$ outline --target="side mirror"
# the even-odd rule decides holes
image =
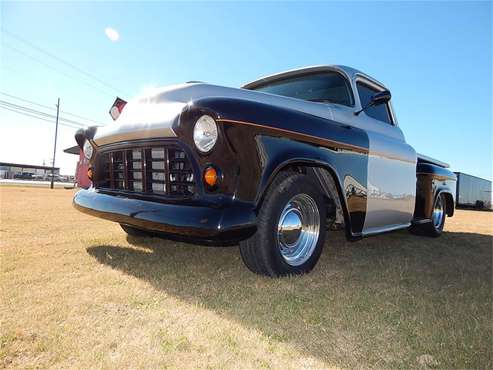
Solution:
[[[369,107],[376,106],[387,103],[391,100],[391,94],[389,90],[386,90],[379,92],[372,96],[369,103],[360,110],[353,114],[358,115],[363,111],[369,108]]]

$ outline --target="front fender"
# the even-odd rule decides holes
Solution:
[[[346,219],[348,230],[352,236],[357,236],[362,232],[366,211],[367,191],[366,187],[367,173],[367,156],[359,153],[335,150],[287,139],[264,136],[258,136],[256,140],[259,148],[265,155],[266,160],[258,186],[255,201],[256,206],[260,205],[265,193],[272,182],[279,172],[294,165],[298,166],[317,167],[327,170],[335,182]]]

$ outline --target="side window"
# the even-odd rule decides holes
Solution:
[[[382,104],[377,106],[373,106],[365,110],[365,113],[369,116],[377,120],[385,122],[389,124],[393,124],[388,104]],[[362,82],[357,82],[358,93],[362,106],[363,107],[367,105],[370,101],[373,95],[380,91],[373,88]]]
[[[341,74],[334,72],[326,72],[322,73],[311,74],[289,78],[273,82],[257,87],[253,88],[253,90],[300,99],[316,102],[322,102],[339,104],[349,106],[353,106],[353,98],[350,86],[347,80]]]

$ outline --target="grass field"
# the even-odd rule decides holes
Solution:
[[[302,277],[271,279],[253,275],[243,265],[236,247],[218,248],[193,246],[151,238],[137,240],[128,238],[118,225],[81,214],[71,207],[73,191],[12,187],[0,187],[1,314],[0,331],[0,367],[15,368],[295,368],[471,368],[482,369],[493,368],[492,255],[493,212],[457,211],[456,216],[447,220],[446,231],[440,239],[413,236],[404,231],[371,238],[355,243],[346,242],[341,233],[330,234],[319,264],[311,274]]]

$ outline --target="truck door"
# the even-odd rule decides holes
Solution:
[[[413,217],[415,204],[416,182],[416,168],[417,156],[415,150],[405,142],[402,132],[397,125],[390,103],[371,107],[359,114],[357,120],[358,126],[366,130],[369,140],[368,170],[367,181],[367,206],[363,231],[364,235],[395,229],[409,225]],[[365,78],[358,77],[355,82],[357,93],[355,98],[359,100],[362,107],[366,105],[374,94],[384,90],[381,86]]]

